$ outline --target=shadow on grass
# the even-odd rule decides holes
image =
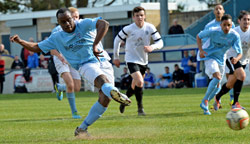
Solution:
[[[57,99],[56,94],[57,93],[16,93],[14,94],[4,94],[0,95],[0,100],[18,100],[35,99],[41,99],[48,98]],[[80,92],[75,94],[77,98],[78,97],[93,97],[94,94],[97,98],[98,94],[97,93],[87,92]],[[66,98],[66,94],[64,91],[64,98]]]
[[[4,122],[8,123],[15,122],[15,123],[18,122],[35,122],[50,121],[55,121],[70,120],[74,120],[76,119],[68,118],[49,118],[45,119],[14,119],[4,120],[0,120],[1,123],[5,123]]]
[[[110,120],[115,120],[113,119],[117,120],[132,119],[151,119],[166,118],[183,117],[188,117],[192,116],[191,117],[199,115],[201,115],[201,112],[197,111],[192,111],[188,112],[179,112],[171,113],[165,112],[167,113],[158,113],[152,114],[150,113],[145,116],[138,116],[137,114],[135,115],[128,115],[122,114],[118,115],[120,114],[113,116],[105,116],[101,119]]]

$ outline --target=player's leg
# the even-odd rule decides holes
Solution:
[[[87,116],[80,126],[76,128],[75,132],[75,136],[77,136],[81,134],[87,134],[88,136],[87,129],[90,125],[91,125],[102,116],[102,115],[107,109],[109,103],[111,99],[104,95],[104,94],[100,89],[99,94],[99,98],[97,102],[93,105],[89,112]]]
[[[229,91],[230,95],[230,103],[229,103],[231,107],[234,101],[234,89],[233,88]]]
[[[101,68],[100,63],[87,63],[83,65],[79,70],[80,73],[84,78],[86,80],[91,84],[92,84],[99,89],[103,90],[102,91],[107,97],[112,98],[116,101],[123,104],[128,105],[129,105],[131,101],[127,97],[127,96],[119,92],[119,90],[114,86],[114,82],[110,82],[107,77],[105,73]]]
[[[141,65],[133,63],[127,63],[129,70],[133,79],[132,82],[131,87],[127,90],[126,95],[127,93],[128,97],[132,96],[132,94],[135,94],[137,102],[138,108],[138,115],[145,115],[142,102],[143,94],[144,77],[143,76],[145,73],[147,66],[145,65]],[[125,106],[120,105],[120,112],[123,113],[124,111]]]
[[[221,79],[221,76],[220,69],[218,64],[215,60],[211,59],[210,59],[205,61],[205,71],[208,76],[212,79],[209,84],[207,88],[206,94],[205,95],[201,102],[200,107],[204,110],[204,114],[206,115],[210,115],[211,113],[209,111],[208,106],[209,98],[211,98],[213,94],[215,94],[218,89],[218,85]]]
[[[229,74],[231,75],[228,75],[228,79],[226,83],[224,84],[223,85],[219,93],[216,95],[215,100],[214,106],[214,110],[218,110],[220,105],[220,102],[219,102],[222,96],[227,93],[229,92],[229,90],[233,88],[235,81],[236,83],[236,78],[233,74]]]
[[[70,73],[73,79],[74,91],[75,92],[79,92],[81,88],[81,77],[78,71],[71,67],[69,67],[70,69]]]
[[[70,73],[69,72],[65,72],[61,75],[66,85],[66,95],[71,109],[72,115],[72,117],[78,119],[76,118],[81,118],[81,116],[77,114],[77,110],[75,102],[75,97],[74,86],[74,82],[72,77]]]
[[[142,98],[143,100],[143,83],[144,85],[143,77],[140,71],[137,71],[131,74],[132,77],[135,82],[135,95],[137,102],[138,111],[138,115],[145,115],[143,107]]]
[[[101,69],[100,67],[100,63],[87,63],[80,68],[79,71],[82,76],[91,83],[95,85],[99,90],[100,88],[99,95],[99,99],[92,107],[87,116],[80,126],[76,128],[75,132],[75,136],[79,135],[81,133],[86,133],[88,127],[101,117],[102,115],[106,110],[110,101],[112,98],[117,101],[121,103],[128,104],[131,102],[127,97],[119,92],[117,88],[113,86],[112,82],[110,82],[105,74]]]
[[[62,77],[63,73],[68,72],[69,74],[70,70],[69,67],[67,64],[63,64],[58,57],[54,56],[53,57],[54,63],[57,71],[60,77]],[[56,95],[58,99],[58,100],[62,100],[63,98],[63,91],[66,91],[67,87],[66,89],[66,84],[64,83],[57,83],[56,85],[55,83]]]
[[[243,81],[245,80],[246,75],[244,69],[241,67],[240,67],[236,69],[234,75],[235,73],[235,75],[237,79],[234,85],[234,101],[232,105],[232,108],[243,108],[244,110],[244,107],[240,106],[239,102],[238,101],[241,90],[243,85]]]
[[[226,62],[225,71],[227,80],[229,79],[229,75],[232,75],[234,72],[234,67],[230,60],[230,58],[227,58],[225,64]],[[216,99],[216,98],[215,96],[213,107],[212,105],[212,109],[217,110],[219,105],[219,108],[223,107],[221,105],[221,100],[220,98],[217,102]],[[218,93],[220,97],[221,94],[221,96],[228,92],[228,89],[230,89],[228,85],[226,88],[226,82],[224,86],[223,84],[221,91],[222,89],[221,93],[220,90],[217,94],[216,92],[216,96]],[[220,91],[220,95],[219,93]]]

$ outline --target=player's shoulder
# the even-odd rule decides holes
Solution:
[[[132,31],[136,28],[135,25],[136,27],[135,23],[134,23],[127,25],[122,28],[122,30],[126,32]]]
[[[205,29],[210,27],[211,26],[215,23],[215,19],[209,22],[209,23],[205,25]]]
[[[221,31],[222,30],[221,27],[212,27],[208,30],[215,31]]]
[[[62,29],[60,25],[56,26],[52,31],[52,33],[58,32],[63,30]]]
[[[232,29],[231,28],[230,33],[237,36],[238,37],[240,37],[239,33],[235,30],[237,29]]]
[[[155,26],[153,24],[146,22],[143,24],[147,27],[151,28],[155,28]]]

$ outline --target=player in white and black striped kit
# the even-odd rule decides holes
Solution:
[[[241,11],[241,12],[238,18],[238,21],[240,25],[233,29],[239,33],[242,44],[243,55],[242,56],[241,60],[239,61],[234,65],[231,63],[230,59],[236,55],[238,55],[237,54],[234,49],[231,48],[227,53],[226,68],[226,72],[228,80],[222,87],[220,91],[216,96],[214,105],[214,109],[217,110],[220,104],[218,101],[220,100],[221,96],[222,96],[227,93],[230,89],[234,88],[234,100],[232,106],[232,108],[240,108],[245,109],[239,104],[238,100],[241,90],[244,81],[246,76],[244,70],[246,66],[249,63],[250,55],[250,13],[246,11]]]
[[[163,42],[160,35],[156,30],[155,26],[145,21],[146,16],[146,12],[144,8],[139,6],[134,8],[132,12],[134,23],[131,24],[125,27],[119,32],[114,41],[114,59],[113,63],[118,67],[120,66],[119,53],[120,46],[121,42],[126,40],[125,51],[125,60],[128,67],[131,75],[133,79],[132,82],[131,87],[129,87],[126,93],[128,97],[131,97],[134,93],[137,101],[138,109],[138,115],[145,115],[142,102],[143,91],[144,77],[145,71],[147,67],[148,61],[148,53],[156,49],[161,49],[163,46]],[[120,105],[120,112],[123,113],[125,108],[125,105]],[[150,45],[151,37],[154,41],[154,44]]]

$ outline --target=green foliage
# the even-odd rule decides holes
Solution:
[[[199,0],[197,1],[204,2],[208,5],[209,8],[216,6],[214,5],[218,3],[223,3],[227,1],[228,0]]]
[[[183,3],[177,5],[177,10],[173,10],[173,13],[176,13],[183,12],[183,11],[185,8],[185,4],[181,4]]]
[[[210,144],[226,143],[231,144],[235,143],[240,144],[249,143],[249,138],[250,130],[249,126],[241,131],[233,131],[227,126],[225,118],[227,113],[230,109],[229,102],[229,95],[222,96],[222,104],[223,108],[216,112],[212,111],[212,116],[205,116],[199,106],[201,100],[205,94],[206,88],[201,88],[189,89],[171,89],[149,90],[144,90],[144,109],[148,116],[142,117],[137,116],[137,107],[135,97],[132,97],[132,105],[126,108],[124,114],[120,114],[118,109],[119,104],[113,100],[110,104],[109,107],[102,117],[89,127],[89,133],[93,136],[89,139],[77,139],[73,136],[75,128],[81,124],[93,104],[97,101],[98,97],[97,93],[85,92],[77,93],[76,104],[78,111],[84,118],[77,120],[71,119],[70,109],[66,97],[61,101],[57,100],[55,94],[47,93],[34,93],[24,94],[0,95],[0,143],[54,143],[77,143],[96,144],[111,143],[115,144],[120,143],[151,144],[160,143],[164,144],[169,143],[179,144],[188,143],[192,144],[197,143],[201,144],[205,143]],[[244,87],[241,93],[240,102],[246,109],[250,109],[249,87]],[[210,105],[214,102],[211,100]]]
[[[72,6],[72,1],[70,0],[17,0],[19,1],[13,0],[2,0],[4,1],[0,1],[0,13],[14,13],[28,11],[32,10],[33,11],[51,10],[58,9],[62,7],[68,7]],[[76,3],[77,7],[87,7],[88,3],[88,0],[77,0]]]

